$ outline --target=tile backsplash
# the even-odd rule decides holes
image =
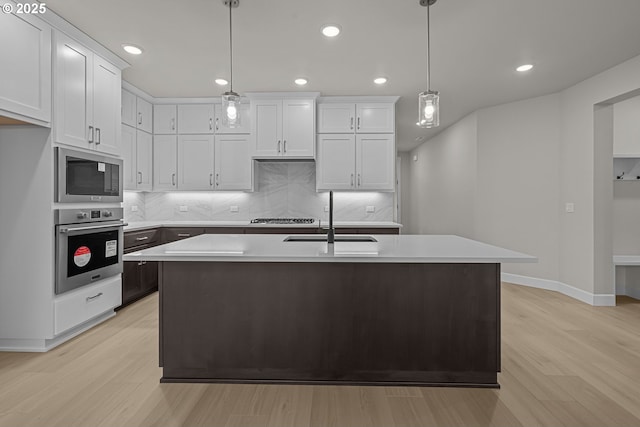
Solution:
[[[328,192],[317,193],[315,187],[315,164],[311,162],[259,162],[256,166],[256,187],[254,193],[234,192],[175,192],[147,193],[125,192],[124,202],[125,218],[128,222],[168,220],[174,221],[213,220],[248,220],[259,217],[303,217],[318,218],[324,221],[328,221],[328,213],[323,210],[328,204]],[[334,212],[336,221],[393,221],[394,194],[375,192],[334,192]],[[375,212],[367,212],[367,207],[373,207]]]

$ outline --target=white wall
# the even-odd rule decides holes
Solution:
[[[505,264],[501,267],[503,272],[554,280],[558,278],[559,230],[559,117],[560,95],[549,95],[484,109],[478,111],[478,162],[475,199],[474,236],[478,240],[536,256],[539,260],[537,264]]]
[[[477,117],[475,113],[466,117],[411,152],[409,163],[410,196],[408,208],[410,219],[406,232],[417,234],[454,234],[466,237],[474,237],[474,200],[476,176]]]

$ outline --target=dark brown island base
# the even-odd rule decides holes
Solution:
[[[497,374],[500,370],[500,266],[502,262],[536,262],[534,257],[456,236],[373,235],[374,242],[334,243],[286,241],[287,235],[203,235],[125,255],[126,260],[158,261],[160,304],[160,364],[163,369],[162,382],[202,382],[336,384],[498,387]]]

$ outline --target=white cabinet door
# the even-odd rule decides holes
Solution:
[[[359,133],[395,133],[395,105],[391,103],[358,103],[356,106],[356,131]]]
[[[219,135],[215,137],[215,190],[252,190],[252,170],[253,160],[251,159],[249,135]]]
[[[214,134],[214,104],[187,104],[185,105],[178,105],[178,134]]]
[[[311,99],[286,99],[282,101],[282,155],[289,157],[304,158],[314,158],[315,150],[315,100]]]
[[[251,102],[252,131],[253,147],[252,147],[254,157],[273,157],[281,155],[282,149],[282,100],[256,100]]]
[[[153,182],[152,177],[153,162],[152,151],[152,135],[141,130],[136,130],[136,164],[137,168],[136,175],[136,187],[138,190],[151,191]]]
[[[215,104],[215,134],[248,134],[251,132],[250,105],[248,101],[243,100],[239,108],[240,116],[240,126],[235,128],[230,128],[223,125],[223,113],[221,104]]]
[[[151,133],[153,129],[153,108],[152,104],[143,99],[138,97],[137,100],[137,128],[146,132]]]
[[[394,183],[395,179],[395,143],[393,135],[356,135],[356,189],[360,190],[393,191],[395,187]]]
[[[137,109],[136,102],[136,96],[130,92],[122,89],[121,100],[122,104],[121,109],[122,123],[135,128],[136,126],[136,114]]]
[[[154,116],[153,125],[153,134],[176,134],[177,122],[177,105],[153,105],[153,112]]]
[[[51,27],[36,17],[27,14],[1,13],[0,18],[0,57],[2,61],[0,68],[0,109],[46,122],[51,122]]]
[[[355,173],[356,162],[355,137],[353,134],[334,134],[332,135],[318,135],[318,142],[317,147],[318,155],[316,160],[317,190],[350,190],[355,188],[355,182],[356,178]]]
[[[123,170],[124,190],[137,190],[137,178],[136,171],[137,173],[136,158],[136,129],[130,126],[122,124],[122,139],[121,137],[122,146],[121,155],[123,159]]]
[[[93,54],[86,48],[59,32],[55,32],[55,78],[54,82],[55,92],[55,110],[53,130],[55,142],[86,148],[93,146],[88,142],[94,140],[95,134],[93,127],[93,89],[92,85],[93,75]]]
[[[214,188],[214,137],[211,135],[178,135],[178,189],[183,190],[207,190]]]
[[[119,69],[97,55],[94,55],[93,80],[93,123],[95,130],[95,146],[97,150],[113,154],[120,154],[121,122],[121,73]]]
[[[327,103],[318,105],[318,133],[352,133],[355,129],[355,104],[351,103]]]
[[[156,191],[177,190],[177,137],[172,135],[157,135],[153,137],[153,190]]]

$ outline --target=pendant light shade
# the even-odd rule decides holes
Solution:
[[[431,128],[438,127],[440,123],[439,117],[440,115],[439,96],[439,92],[431,90],[430,85],[430,23],[429,8],[438,0],[419,0],[420,5],[427,7],[427,90],[418,94],[418,120],[417,125],[423,128]]]
[[[232,8],[239,6],[239,0],[222,0],[224,5],[228,7],[229,11],[229,17],[230,65],[230,90],[222,94],[222,111],[223,109],[222,122],[223,126],[230,128],[236,128],[241,126],[241,122],[240,107],[241,99],[239,94],[233,91],[233,54],[232,31]]]

